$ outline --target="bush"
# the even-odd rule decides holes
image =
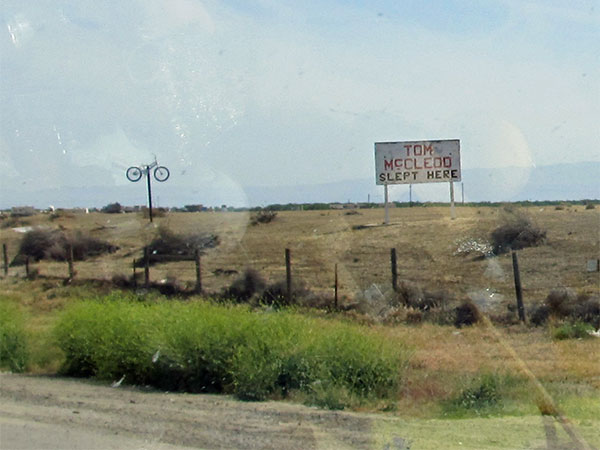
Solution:
[[[26,369],[29,356],[27,342],[24,327],[24,320],[22,315],[16,307],[1,298],[0,305],[0,367],[9,369],[14,372],[22,372]]]
[[[267,286],[261,296],[261,302],[267,305],[282,306],[298,304],[300,300],[309,297],[310,291],[302,280],[292,279],[291,292],[291,299],[288,299],[287,290],[287,282],[283,280],[278,281]]]
[[[173,303],[142,304],[137,301],[124,301],[114,297],[97,301],[79,302],[68,307],[55,327],[57,339],[66,356],[63,373],[76,376],[93,376],[108,380],[124,379],[126,383],[145,384],[167,389],[195,392],[231,392],[241,399],[256,400],[286,396],[293,392],[302,392],[314,400],[335,396],[342,391],[362,400],[379,397],[391,397],[397,394],[409,356],[401,342],[391,342],[384,336],[356,325],[309,318],[290,312],[253,313],[242,307],[226,307],[200,303],[189,304]],[[317,388],[320,382],[326,388]]]
[[[153,207],[152,210],[153,218],[161,217],[165,217],[166,216],[168,211],[164,208],[159,208]],[[149,208],[145,206],[141,208],[141,213],[143,218],[148,219],[149,217]]]
[[[24,256],[28,256],[36,261],[43,259],[51,259],[61,261],[67,260],[69,248],[72,248],[74,260],[84,260],[88,258],[98,256],[102,254],[115,252],[118,248],[105,241],[97,239],[85,233],[78,231],[72,234],[68,235],[59,230],[34,229],[26,233],[21,240],[18,254]]]
[[[518,250],[528,247],[540,245],[546,241],[546,232],[533,224],[531,220],[526,215],[514,211],[508,212],[504,212],[504,223],[491,232],[491,240],[493,253],[497,255],[512,250]]]
[[[252,216],[250,221],[251,225],[256,225],[260,224],[269,223],[276,219],[277,213],[278,212],[271,210],[259,210]]]
[[[523,385],[523,380],[508,375],[490,374],[483,374],[468,383],[468,386],[462,389],[457,395],[442,403],[445,413],[456,417],[483,416],[488,416],[494,413],[502,411],[506,400],[515,395],[514,388]]]
[[[181,234],[176,234],[166,227],[162,226],[158,228],[158,236],[148,245],[149,263],[152,264],[159,262],[163,262],[176,260],[180,260],[182,257],[192,259],[197,250],[201,251],[218,246],[220,242],[218,235],[206,233],[198,233],[185,235]],[[138,266],[144,266],[144,258],[138,260]]]
[[[123,211],[123,207],[120,203],[116,202],[117,203],[111,203],[101,208],[101,212],[111,214],[120,213]]]
[[[452,295],[445,291],[431,291],[423,289],[419,286],[405,281],[399,283],[397,290],[397,296],[400,303],[409,308],[413,308],[425,311],[445,305],[452,299]]]
[[[223,291],[222,296],[223,298],[237,301],[238,303],[247,302],[255,296],[261,296],[266,286],[266,283],[259,273],[253,269],[246,269],[242,275],[235,280],[233,282],[229,287]]]
[[[586,211],[587,210],[595,209],[595,205],[592,203],[587,203],[585,207]]]
[[[572,316],[577,320],[590,324],[596,329],[600,329],[600,296],[592,297],[580,296],[572,312]]]
[[[577,297],[576,293],[573,289],[565,288],[558,288],[550,291],[545,300],[545,304],[548,308],[549,314],[555,317],[560,318],[566,317],[571,315],[573,311]]]
[[[529,311],[530,322],[536,326],[540,326],[547,322],[550,315],[550,308],[545,304],[542,304],[534,306],[530,312]]]
[[[12,228],[24,226],[30,225],[28,220],[17,217],[7,216],[0,216],[0,228]]]
[[[484,375],[473,386],[462,391],[454,401],[460,407],[468,410],[472,409],[479,410],[497,405],[500,400],[498,389],[499,380],[495,377],[490,375]]]
[[[552,337],[557,340],[576,339],[580,339],[587,338],[591,337],[588,331],[594,331],[592,326],[588,324],[583,322],[578,321],[576,322],[570,322],[564,323],[552,330]]]
[[[454,325],[459,328],[463,326],[468,326],[472,325],[476,323],[481,320],[480,314],[476,306],[470,301],[465,301],[455,309],[456,315]]]

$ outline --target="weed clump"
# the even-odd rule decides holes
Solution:
[[[254,214],[253,215],[250,220],[250,224],[253,225],[265,224],[270,223],[275,220],[277,216],[277,212],[272,210],[265,209],[261,209]]]
[[[202,251],[219,246],[220,240],[216,234],[203,233],[187,234],[188,235],[174,233],[167,227],[161,226],[158,231],[158,235],[148,246],[149,264],[177,260],[184,258],[192,259],[197,251]],[[137,261],[139,266],[144,265],[144,258]]]
[[[24,320],[21,314],[16,307],[3,300],[0,304],[0,367],[9,369],[14,372],[22,372],[26,369],[29,357],[28,347],[24,327]]]
[[[268,284],[265,280],[256,270],[250,268],[245,270],[243,274],[233,281],[229,287],[223,290],[219,297],[225,300],[232,300],[238,303],[251,303],[255,305],[265,305],[279,307],[292,305],[317,306],[324,306],[331,303],[331,301],[310,291],[302,280],[293,279],[291,289],[291,298],[288,298],[287,285],[285,280],[276,281]]]
[[[470,301],[464,301],[455,309],[456,313],[454,324],[456,327],[460,328],[464,326],[470,326],[480,321],[481,317],[479,311],[476,306]]]
[[[471,385],[462,390],[445,404],[445,410],[455,415],[462,416],[474,414],[478,416],[484,415],[488,415],[502,405],[501,380],[499,376],[494,374],[485,374],[472,382]]]
[[[546,231],[536,226],[528,216],[512,209],[509,210],[505,209],[503,213],[503,223],[491,232],[490,237],[493,254],[498,255],[513,250],[517,250],[542,244],[546,241]]]
[[[572,314],[577,298],[576,292],[572,289],[566,288],[558,288],[550,291],[545,300],[545,304],[548,308],[549,315],[559,318],[570,316]]]
[[[277,306],[286,306],[300,303],[301,299],[307,298],[310,294],[310,290],[306,287],[305,283],[300,280],[293,279],[291,287],[290,298],[288,298],[287,288],[287,284],[285,280],[277,281],[268,285],[262,294],[261,301],[263,304]]]
[[[592,337],[589,333],[590,331],[594,331],[592,326],[586,323],[579,321],[574,322],[567,322],[560,325],[552,330],[552,337],[557,340],[576,339],[582,339]]]
[[[534,307],[530,313],[530,319],[533,324],[537,326],[542,325],[550,319],[559,320],[564,320],[568,319],[571,322],[578,322],[586,323],[596,328],[600,328],[600,297],[583,294],[578,295],[573,289],[564,288],[551,289],[544,302]]]
[[[113,253],[119,248],[105,241],[100,240],[80,231],[69,234],[59,230],[35,229],[25,233],[20,243],[18,256],[20,260],[23,256],[29,257],[36,261],[43,259],[51,259],[59,261],[64,261],[68,259],[68,252],[72,249],[73,255],[73,259],[80,261],[107,253]]]
[[[101,209],[101,212],[111,214],[115,214],[120,213],[124,210],[121,204],[117,202],[113,203],[108,204]]]
[[[253,297],[262,295],[263,292],[266,287],[266,282],[256,270],[250,268],[245,270],[241,276],[234,280],[232,284],[222,293],[222,298],[234,300],[239,303],[246,303]]]
[[[600,297],[596,296],[589,297],[583,296],[579,296],[578,301],[573,310],[572,316],[577,320],[590,324],[596,329],[600,329]]]

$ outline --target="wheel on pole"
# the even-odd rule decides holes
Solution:
[[[157,181],[162,182],[166,181],[169,178],[170,174],[169,170],[165,167],[163,166],[159,166],[154,169],[154,177]]]
[[[129,181],[134,182],[136,182],[140,180],[143,174],[143,171],[138,167],[134,166],[129,168],[128,168],[126,172],[126,175]]]

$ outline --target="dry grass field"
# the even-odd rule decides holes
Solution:
[[[177,233],[207,232],[219,235],[221,245],[207,251],[202,259],[203,287],[212,293],[230,284],[235,276],[218,274],[218,269],[241,272],[248,268],[254,268],[270,282],[285,278],[284,248],[291,248],[293,275],[315,291],[333,295],[334,267],[338,263],[340,293],[350,301],[358,293],[375,284],[390,284],[390,247],[397,250],[399,279],[409,281],[427,289],[445,291],[460,299],[468,296],[490,296],[500,304],[514,301],[514,286],[510,253],[490,258],[478,258],[476,253],[458,254],[459,243],[473,238],[483,242],[504,219],[505,209],[492,207],[457,207],[457,219],[451,220],[448,208],[438,207],[391,208],[391,225],[360,228],[366,225],[381,225],[384,215],[382,209],[362,209],[353,214],[342,211],[295,211],[279,212],[274,222],[250,226],[250,212],[170,213],[151,224],[139,214],[65,214],[52,221],[47,214],[24,219],[26,224],[70,230],[84,230],[119,247],[116,253],[76,264],[78,278],[111,279],[115,274],[131,275],[132,258],[139,258],[145,245],[156,235],[158,227],[165,226]],[[542,301],[552,288],[569,287],[580,293],[599,294],[600,278],[598,272],[586,272],[586,261],[599,257],[600,210],[577,205],[558,210],[554,206],[519,208],[538,226],[547,232],[547,244],[519,251],[519,261],[526,305]],[[151,279],[157,280],[169,277],[191,283],[195,276],[194,263],[177,262],[152,266]],[[0,242],[7,243],[9,255],[15,256],[22,233],[4,227],[0,232]],[[44,275],[65,276],[67,269],[64,263],[42,261],[35,266]],[[9,269],[14,275],[25,270],[19,267]]]

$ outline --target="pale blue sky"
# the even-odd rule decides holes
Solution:
[[[454,138],[461,139],[463,168],[528,167],[582,161],[600,161],[600,30],[599,1],[500,0],[496,1],[320,1],[316,2],[160,0],[154,1],[2,1],[0,12],[1,89],[0,168],[4,173],[0,186],[35,190],[68,186],[128,185],[123,172],[128,166],[151,161],[154,155],[173,172],[170,182],[192,187],[211,185],[243,194],[244,186],[311,184],[374,177],[373,142]]]

